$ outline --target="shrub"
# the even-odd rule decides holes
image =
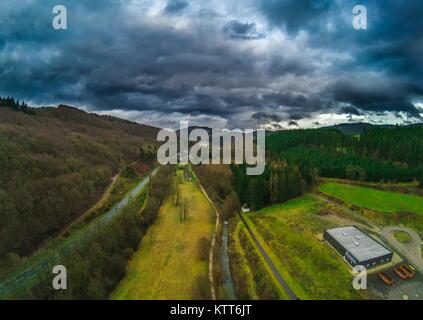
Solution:
[[[210,295],[210,283],[208,277],[205,275],[199,275],[201,276],[197,276],[194,282],[193,287],[193,296],[199,299],[200,300],[208,300],[211,298]]]
[[[198,244],[198,248],[199,256],[202,261],[207,261],[209,256],[210,248],[210,240],[204,237],[202,237],[201,239],[200,237]]]

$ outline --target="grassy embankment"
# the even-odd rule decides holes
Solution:
[[[208,250],[201,244],[211,240],[214,223],[213,210],[195,181],[185,181],[182,170],[177,170],[177,188],[179,189],[178,206],[173,195],[168,198],[160,209],[157,220],[150,228],[128,266],[126,275],[112,295],[112,299],[148,300],[165,299],[194,299],[209,298],[210,291],[208,277]],[[187,204],[188,217],[181,221],[180,214],[184,207],[183,203]]]
[[[336,224],[320,217],[319,213],[324,209],[325,204],[308,195],[280,205],[276,205],[256,212],[252,212],[246,215],[250,224],[254,229],[265,249],[292,290],[302,299],[363,299],[367,298],[366,294],[352,289],[352,276],[347,267],[336,253],[322,241],[321,234],[325,229],[336,226]]]
[[[236,217],[231,220],[231,228],[228,246],[231,270],[231,272],[237,297],[242,300],[259,300],[260,297],[254,277],[254,273],[258,268],[254,269],[250,264],[244,248],[242,246],[240,240],[240,233],[245,231],[241,230],[243,226],[239,218]],[[258,255],[254,251],[253,254]]]
[[[257,248],[247,229],[237,216],[232,221],[232,225],[231,236],[229,246],[229,251],[232,270],[231,270],[235,286],[237,297],[242,300],[268,300],[289,299],[289,297],[276,279]]]

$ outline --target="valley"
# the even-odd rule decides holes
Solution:
[[[176,174],[173,178],[174,190],[161,206],[155,223],[151,226],[129,264],[126,275],[112,295],[112,299],[139,300],[159,300],[174,299],[178,300],[197,299],[210,299],[210,287],[208,275],[209,253],[214,222],[214,212],[189,170],[190,169],[177,169]]]
[[[248,176],[247,164],[213,165],[158,165],[156,157],[159,146],[156,140],[157,129],[110,117],[91,114],[69,106],[35,109],[22,105],[17,110],[0,108],[0,180],[0,215],[5,223],[0,226],[0,299],[207,300],[211,299],[274,300],[329,300],[418,299],[423,296],[422,280],[423,190],[420,141],[414,137],[423,136],[422,127],[367,127],[358,135],[350,136],[333,129],[280,131],[267,134],[266,166],[262,175]],[[368,270],[368,290],[353,289],[354,275],[342,252],[335,250],[324,237],[326,231],[353,226],[393,253],[391,261]],[[66,266],[69,277],[69,290],[57,291],[51,287],[51,269],[56,265]],[[415,272],[408,278],[399,278],[397,268],[407,266]],[[389,287],[381,279],[381,273],[393,280]],[[397,138],[407,146],[400,148],[391,142]],[[355,246],[362,245],[356,238]]]

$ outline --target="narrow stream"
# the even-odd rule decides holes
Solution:
[[[232,278],[230,270],[229,260],[228,247],[228,239],[229,233],[228,222],[225,221],[223,225],[222,240],[222,244],[220,252],[223,277],[223,284],[225,291],[227,295],[227,299],[232,300],[236,300],[236,297]]]

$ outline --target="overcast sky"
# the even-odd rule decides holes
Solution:
[[[113,115],[161,127],[175,127],[180,119],[190,120],[192,124],[231,128],[282,128],[313,127],[351,121],[363,121],[377,123],[396,123],[421,122],[423,114],[423,2],[419,0],[361,1],[261,0],[0,0],[0,96],[10,95],[28,101],[34,106],[69,104],[94,112]],[[52,25],[52,7],[64,3],[68,12],[68,30],[53,30]],[[355,30],[352,25],[353,7],[357,4],[366,5],[368,12],[368,30]]]

